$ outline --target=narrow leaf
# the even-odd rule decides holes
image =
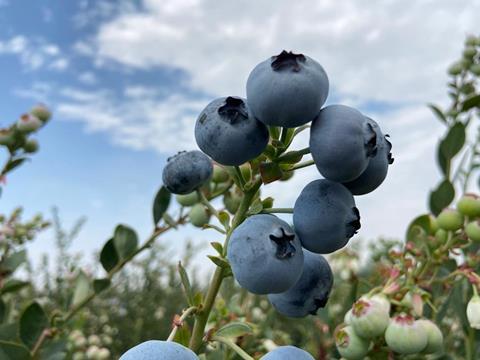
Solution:
[[[437,106],[433,104],[429,103],[431,104],[427,104],[427,105],[437,117],[439,120],[445,124],[447,124],[447,119],[445,115],[441,109]]]
[[[168,208],[171,198],[171,194],[167,189],[166,187],[162,186],[155,196],[153,206],[153,217],[154,225],[157,225]]]
[[[225,269],[230,268],[230,266],[227,260],[216,256],[208,255],[208,258],[216,265]]]
[[[480,94],[476,95],[475,95],[465,100],[462,105],[462,111],[467,111],[475,107],[480,107]]]
[[[249,334],[250,334],[254,331],[252,329],[247,323],[233,322],[226,325],[221,328],[216,332],[216,336],[220,336],[226,338],[235,338]]]
[[[0,293],[3,295],[4,294],[12,292],[15,292],[31,284],[28,282],[23,281],[15,279],[10,279],[6,281],[1,289]]]
[[[90,295],[92,290],[90,280],[86,274],[82,271],[80,271],[76,279],[76,283],[74,292],[72,300],[72,306],[74,307],[81,303],[82,302]]]
[[[230,221],[230,216],[228,213],[228,212],[222,210],[222,211],[219,212],[219,220],[224,227],[227,228],[229,227]]]
[[[193,306],[194,302],[194,296],[189,279],[188,275],[185,269],[181,263],[180,261],[178,264],[178,269],[181,280],[187,301],[190,306]]]
[[[221,243],[217,242],[212,242],[210,243],[212,247],[216,250],[219,255],[222,256],[223,254],[223,247]]]

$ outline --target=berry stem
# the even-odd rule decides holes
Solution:
[[[293,213],[293,208],[267,208],[269,209],[264,209],[260,212],[263,214],[283,213]]]
[[[196,314],[195,322],[190,340],[189,347],[192,351],[198,353],[203,343],[203,338],[206,324],[223,280],[224,276],[224,269],[221,267],[217,267],[210,282],[203,306],[199,310]],[[257,179],[250,189],[244,193],[241,203],[232,221],[231,227],[227,233],[224,245],[224,256],[226,256],[229,239],[234,229],[240,225],[246,217],[247,212],[252,202],[254,197],[262,183],[261,179]]]
[[[214,336],[212,340],[217,341],[224,344],[229,347],[237,353],[242,359],[247,360],[254,360],[254,358],[252,357],[241,348],[234,342],[230,339],[218,336]]]
[[[213,215],[218,219],[219,219],[219,215],[217,211],[207,199],[203,193],[200,189],[197,189],[197,193],[200,200],[202,204],[206,206],[212,215]]]
[[[178,329],[182,326],[183,326],[183,321],[189,316],[193,314],[197,311],[197,307],[188,307],[182,314],[178,319],[174,319],[173,324],[173,328],[166,341],[173,341],[177,332]]]
[[[284,171],[292,171],[303,168],[310,166],[315,164],[313,160],[309,160],[304,162],[299,163],[291,168]]]

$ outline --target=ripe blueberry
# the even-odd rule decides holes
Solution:
[[[428,343],[427,331],[421,323],[416,322],[411,315],[401,314],[393,318],[387,328],[385,334],[385,340],[389,348],[395,352],[404,355],[419,353],[425,349]]]
[[[282,51],[279,55],[273,56],[257,65],[249,75],[246,88],[248,104],[256,118],[267,125],[292,128],[302,125],[313,120],[320,110],[328,95],[329,83],[326,72],[319,63],[307,56],[286,51]]]
[[[199,151],[190,151],[188,152],[181,152],[168,159],[167,164],[163,170],[163,182],[166,188],[171,192],[175,194],[187,194],[193,191],[202,185],[211,177],[213,170],[212,162],[206,155]]]
[[[304,188],[296,201],[294,206],[293,219],[294,227],[299,237],[303,247],[313,252],[327,254],[335,251],[345,246],[349,240],[357,231],[360,227],[360,216],[352,195],[346,187],[338,183],[324,179],[312,181]]]
[[[437,223],[440,228],[447,231],[454,231],[459,229],[462,225],[464,220],[462,215],[459,211],[452,209],[445,209],[437,216]]]
[[[41,120],[40,120],[35,116],[31,114],[23,114],[17,122],[16,126],[19,131],[23,133],[28,133],[33,132],[39,129],[43,124]]]
[[[261,214],[249,217],[239,226],[232,233],[228,247],[227,255],[234,275],[240,285],[255,294],[268,294],[285,292],[295,284],[301,276],[304,261],[304,257],[300,241],[288,224],[274,215]]]
[[[260,155],[268,144],[269,136],[268,130],[266,126],[254,118],[249,109],[244,99],[237,97],[224,97],[212,101],[200,114],[196,122],[195,129],[195,137],[199,148],[217,162],[223,165],[240,165]]]
[[[193,206],[190,210],[189,215],[189,219],[191,224],[197,227],[202,227],[208,223],[210,219],[210,214],[207,208],[202,204],[198,203]]]
[[[314,360],[314,358],[307,352],[299,348],[292,346],[281,346],[261,357],[260,360]]]
[[[142,343],[130,349],[121,356],[119,360],[197,360],[199,359],[197,355],[189,349],[177,343],[155,340],[151,340]]]
[[[355,302],[352,308],[351,324],[357,335],[363,338],[370,339],[382,335],[387,327],[390,321],[388,308],[384,304],[374,299],[362,298]]]
[[[336,329],[334,336],[337,349],[341,356],[347,360],[359,360],[364,359],[369,350],[370,342],[358,336],[355,332],[351,326],[344,326]]]
[[[378,124],[373,120],[367,117],[367,120],[372,126],[376,134],[378,142],[377,151],[375,155],[371,158],[367,167],[357,179],[343,184],[352,192],[353,195],[363,195],[371,192],[380,186],[385,179],[387,175],[389,165],[393,163],[393,158],[391,152],[392,144],[388,141],[387,136],[384,136]]]
[[[415,322],[423,326],[427,334],[427,344],[426,348],[424,348],[423,352],[429,354],[440,352],[443,348],[443,335],[437,325],[431,321],[427,319],[422,319]]]
[[[304,317],[310,314],[315,315],[318,309],[326,306],[333,283],[333,276],[332,271],[327,261],[323,256],[306,251],[304,251],[304,262],[302,274],[300,278],[295,285],[284,293],[268,295],[268,298],[277,311],[286,316],[293,317]]]
[[[347,106],[341,105],[331,105],[322,109],[312,124],[310,138],[310,148],[313,159],[320,173],[326,178],[334,181],[343,182],[349,182],[355,180],[367,169],[370,159],[374,157],[378,151],[377,146],[377,135],[371,123],[357,110]]]

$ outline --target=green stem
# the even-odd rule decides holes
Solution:
[[[222,343],[229,347],[239,355],[242,359],[247,360],[254,360],[254,358],[252,357],[241,348],[234,342],[230,339],[222,337],[216,336],[214,336],[212,340],[220,342]]]
[[[166,341],[173,341],[177,332],[178,329],[182,326],[183,326],[183,321],[189,316],[197,311],[197,307],[192,306],[186,309],[178,319],[174,319],[173,326],[173,328],[171,332]]]
[[[313,160],[307,160],[309,161],[302,162],[297,164],[291,168],[284,171],[292,171],[303,168],[310,166],[315,164]]]
[[[298,150],[297,151],[297,152],[302,154],[303,155],[309,154],[310,152],[310,147],[308,147]]]
[[[222,267],[217,267],[210,282],[203,306],[196,314],[195,322],[189,344],[189,348],[198,353],[203,343],[203,338],[206,325],[223,280],[224,276],[224,272]],[[232,225],[227,234],[224,245],[224,254],[226,254],[227,249],[230,236],[234,229],[243,222],[249,207],[256,193],[262,184],[261,179],[258,179],[249,190],[245,192],[239,207],[232,221]]]
[[[263,214],[281,213],[293,213],[293,208],[267,208],[269,209],[264,209],[260,212]]]
[[[213,215],[218,219],[219,219],[219,215],[217,211],[207,199],[203,193],[200,189],[197,189],[197,193],[200,199],[201,203],[205,205],[208,209],[212,215]]]

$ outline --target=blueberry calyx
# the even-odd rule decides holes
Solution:
[[[280,54],[272,57],[272,61],[271,66],[274,71],[289,70],[296,72],[300,72],[301,68],[300,64],[306,62],[306,57],[302,54],[295,54],[291,51],[289,52],[283,50]]]
[[[393,156],[391,152],[392,147],[392,143],[388,140],[388,137],[390,137],[387,133],[384,137],[388,147],[389,147],[388,153],[387,157],[389,165],[393,164],[394,160]]]
[[[357,231],[361,228],[360,215],[358,208],[354,207],[352,207],[351,211],[352,209],[353,216],[350,221],[348,221],[346,225],[347,230],[347,234],[350,238],[351,237],[359,232]]]
[[[367,133],[368,131],[367,138],[368,139],[365,145],[367,157],[374,157],[376,154],[378,149],[377,144],[377,135],[373,127],[370,123],[367,122]]]
[[[318,311],[318,309],[323,308],[325,307],[329,299],[328,296],[323,298],[318,299],[314,299],[314,303],[315,309],[309,312],[309,314],[314,315],[316,315]]]
[[[296,252],[296,248],[292,244],[295,238],[295,234],[287,233],[283,228],[279,228],[274,231],[274,233],[270,234],[269,238],[275,243],[277,247],[275,256],[280,259],[284,259],[293,257]]]
[[[218,114],[222,116],[222,118],[226,118],[230,123],[235,123],[239,117],[246,119],[248,118],[248,113],[244,102],[242,99],[229,96],[225,100],[225,104],[218,108]]]

